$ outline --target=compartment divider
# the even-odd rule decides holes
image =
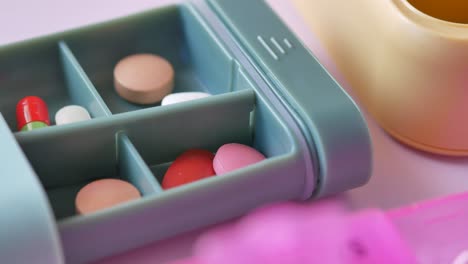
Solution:
[[[150,169],[146,164],[126,134],[119,132],[116,134],[117,146],[117,157],[120,171],[120,175],[125,175],[129,181],[141,191],[143,196],[153,195],[162,192],[162,188],[156,179],[153,175]]]
[[[88,110],[93,118],[108,116],[112,116],[111,112],[86,74],[78,61],[68,46],[63,40],[58,43],[60,55],[66,81],[70,96],[73,100]]]

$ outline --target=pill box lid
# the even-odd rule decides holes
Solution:
[[[0,145],[2,149],[0,152],[0,160],[2,160],[1,172],[2,182],[0,186],[0,251],[1,263],[46,263],[57,264],[64,263],[64,259],[57,229],[52,211],[48,203],[47,197],[37,177],[20,148],[1,113],[0,115]]]
[[[287,27],[268,5],[263,0],[207,0],[208,4],[221,19],[241,48],[247,55],[256,68],[301,128],[303,135],[308,143],[308,147],[317,160],[318,164],[318,184],[315,191],[315,196],[320,196],[337,193],[359,186],[367,182],[371,174],[372,157],[370,136],[365,120],[360,110],[353,100],[321,64],[316,58]]]

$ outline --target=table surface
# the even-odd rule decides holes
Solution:
[[[390,137],[365,113],[371,133],[374,151],[374,165],[372,178],[367,185],[348,192],[339,198],[348,203],[354,208],[372,207],[391,208],[405,205],[414,202],[468,190],[468,158],[450,158],[427,154],[409,148],[397,142]],[[0,45],[82,26],[122,16],[169,3],[178,2],[174,0],[102,0],[98,1],[90,0],[76,0],[72,1],[50,0],[35,1],[27,0],[5,1],[0,2],[0,9],[3,13],[0,17]],[[160,263],[186,256],[190,253],[192,243],[203,230],[199,230],[191,233],[156,243],[134,251],[99,262],[100,263],[125,263],[129,261],[141,263]],[[345,89],[352,93],[342,76],[338,72],[322,46],[299,16],[290,2],[286,0],[267,0],[273,8]]]

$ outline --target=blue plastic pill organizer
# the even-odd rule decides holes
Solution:
[[[263,1],[212,0],[191,2],[160,8],[121,19],[11,45],[0,48],[0,160],[3,182],[0,186],[0,201],[3,212],[0,218],[0,257],[3,263],[84,263],[115,254],[191,230],[239,216],[258,206],[272,202],[315,198],[344,191],[364,184],[371,174],[371,149],[369,135],[364,119],[352,100]],[[113,86],[113,68],[120,59],[133,53],[151,53],[163,56],[172,63],[176,71],[174,92],[191,91],[208,92],[216,96],[168,106],[141,106],[128,103],[117,95]],[[165,191],[159,185],[170,162],[186,149],[201,148],[216,151],[221,145],[233,142],[251,145],[269,157],[265,161],[227,174],[209,178]],[[14,107],[20,99],[29,95],[39,96],[47,102],[51,116],[64,105],[75,104],[85,107],[92,114],[93,120],[17,133]],[[79,189],[93,180],[110,177],[128,180],[143,194],[141,199],[85,216],[75,215],[74,200]]]

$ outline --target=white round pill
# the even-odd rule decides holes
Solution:
[[[212,95],[202,92],[181,92],[179,93],[173,93],[168,95],[164,97],[161,103],[161,105],[167,105],[189,101],[204,98]]]
[[[77,122],[83,121],[91,119],[90,115],[86,109],[80,106],[76,105],[70,105],[62,108],[56,113],[55,117],[55,121],[56,125],[60,125]]]

